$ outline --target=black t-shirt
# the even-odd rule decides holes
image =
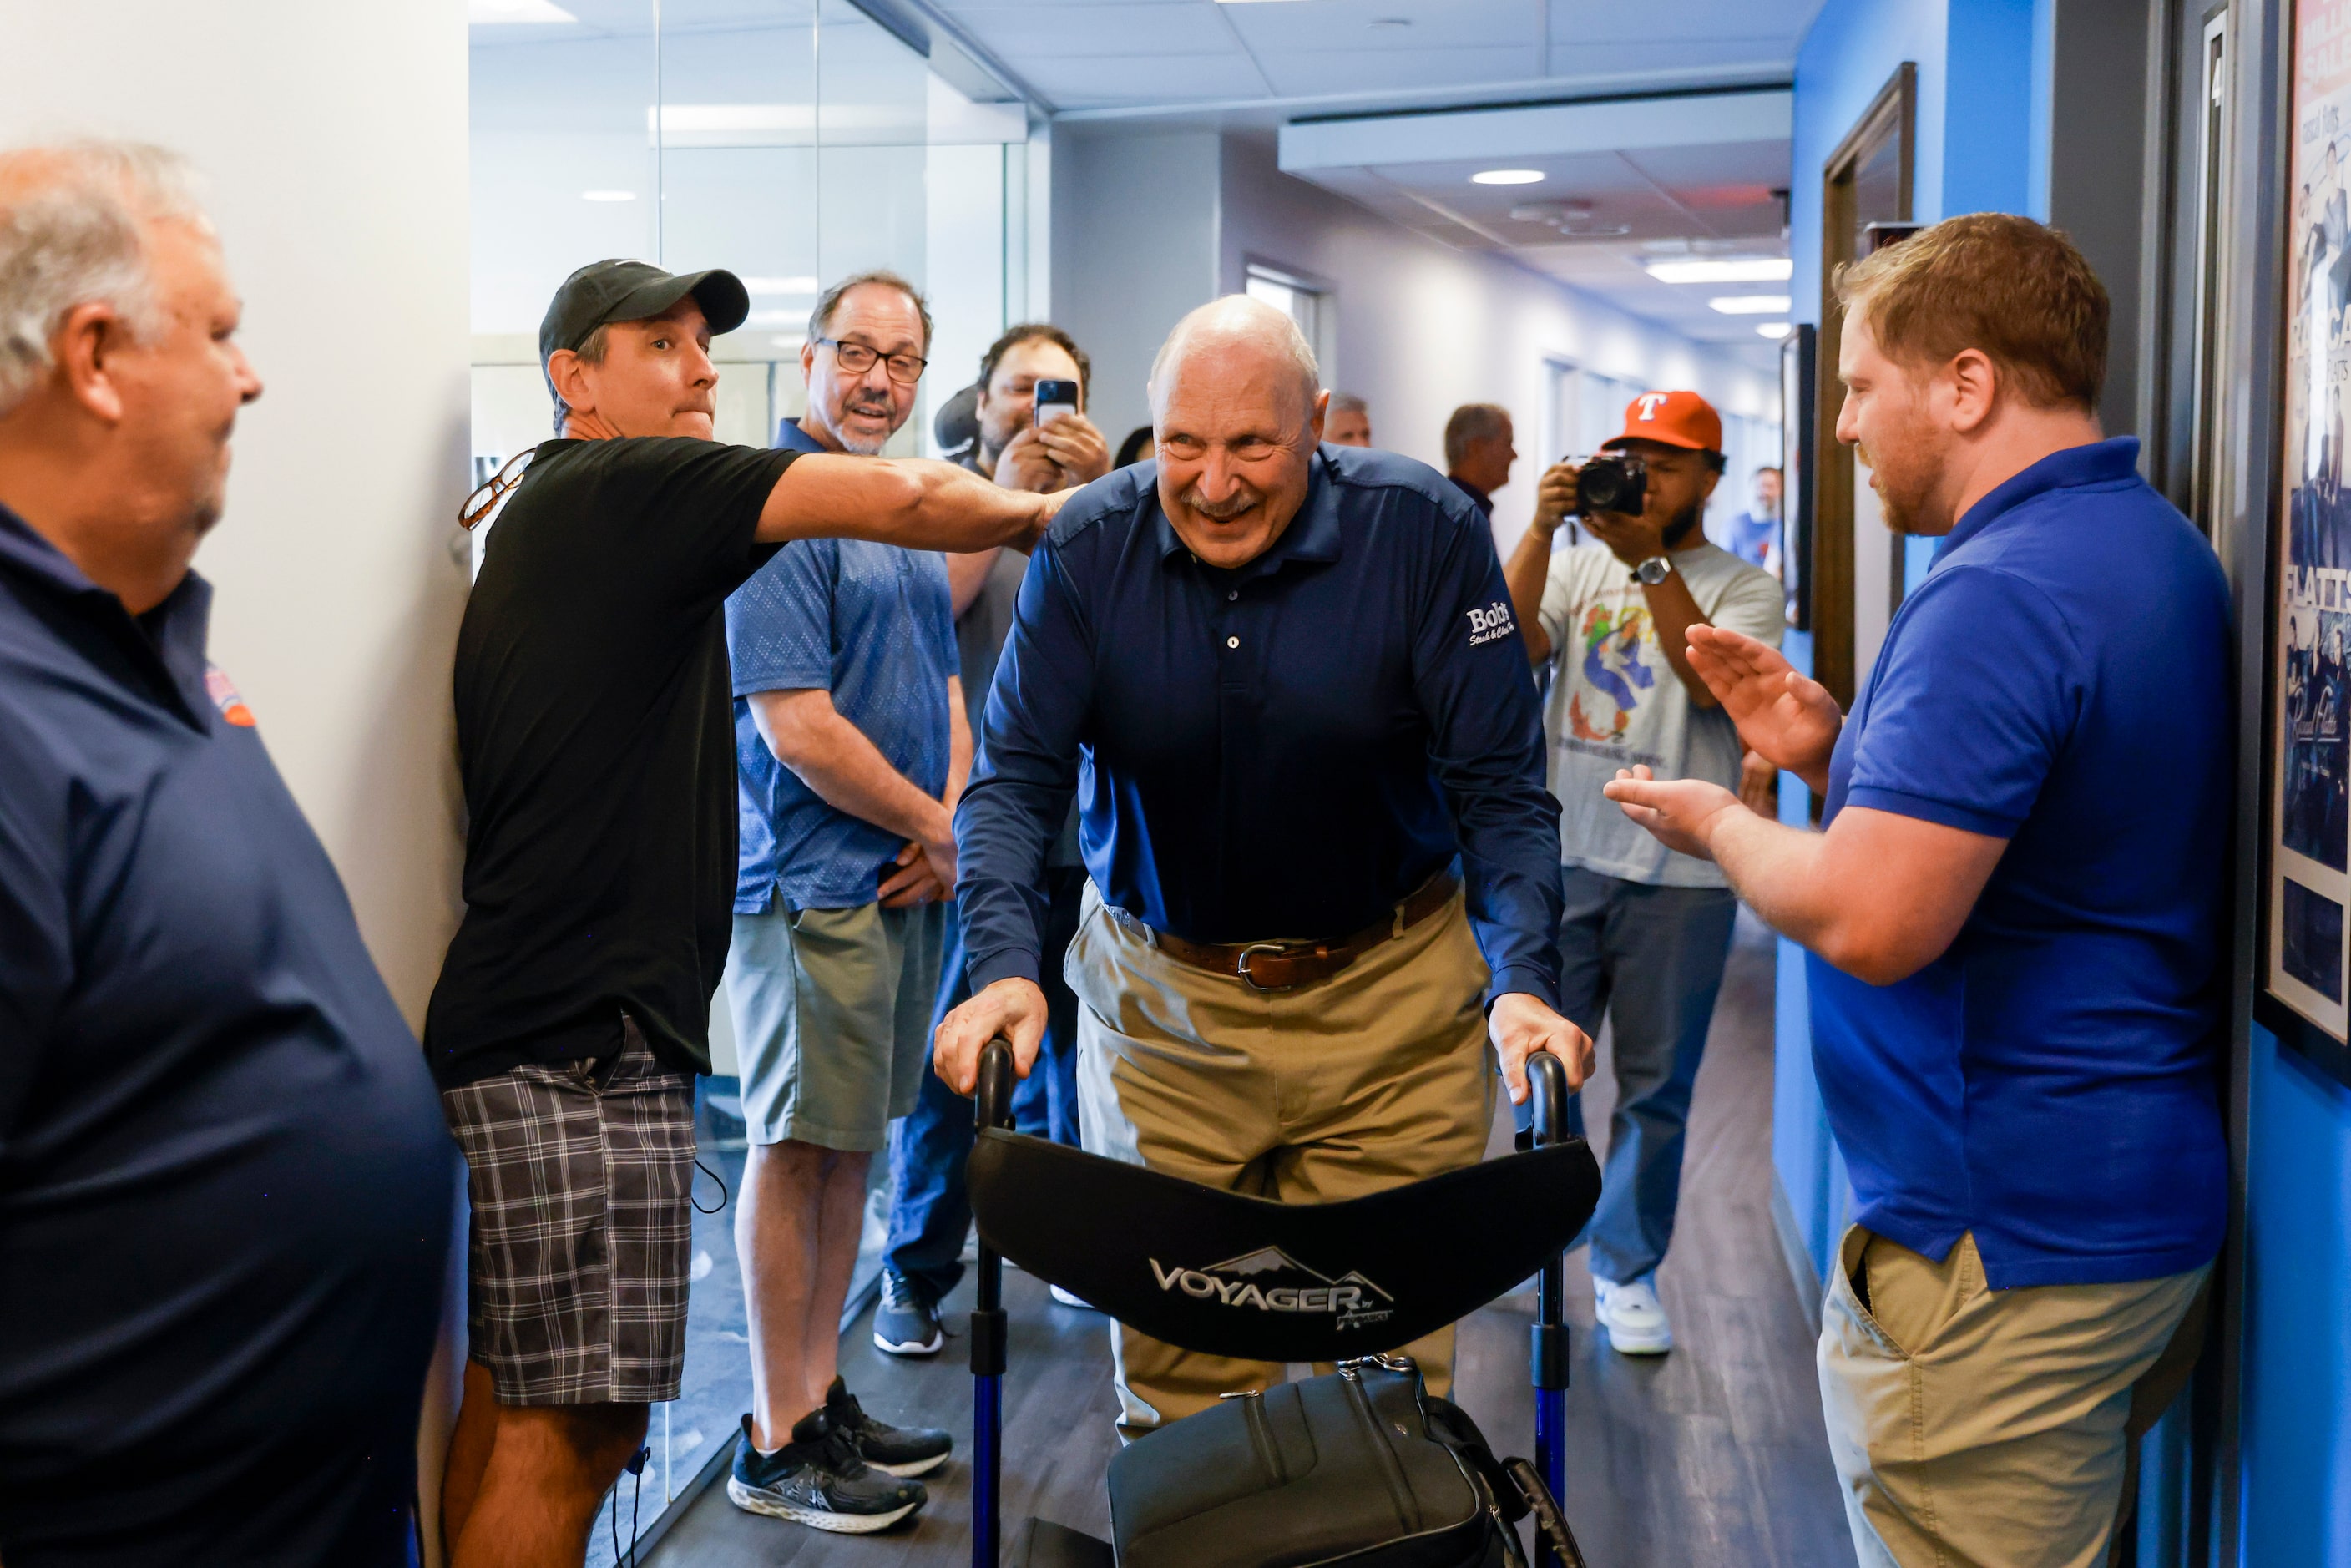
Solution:
[[[624,1009],[666,1063],[684,1071],[708,1071],[707,1010],[727,954],[737,867],[737,791],[723,601],[774,552],[755,538],[763,504],[795,454],[675,437],[549,442],[493,528],[458,639],[455,688],[460,763],[470,821],[463,890],[467,907],[428,1009],[424,1049],[444,1089],[528,1064],[601,1056],[616,1048]]]

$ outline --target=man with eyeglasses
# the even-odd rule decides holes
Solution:
[[[892,1427],[865,1416],[838,1373],[839,1322],[861,1242],[867,1169],[893,1124],[915,1108],[956,867],[951,817],[972,758],[946,556],[858,540],[805,539],[786,546],[726,601],[742,827],[726,988],[738,1048],[748,1149],[736,1221],[750,1337],[752,1405],[727,1490],[738,1508],[827,1530],[859,1533],[896,1521],[926,1500],[918,1476],[944,1461],[951,1445],[945,1431]],[[808,412],[778,431],[785,449],[877,455],[912,413],[931,335],[930,313],[914,285],[893,273],[870,270],[838,282],[819,298],[801,354]]]
[[[464,916],[428,1010],[425,1043],[448,1122],[469,1164],[468,1366],[444,1487],[444,1528],[454,1568],[555,1568],[580,1563],[597,1505],[643,1444],[649,1405],[679,1396],[692,1251],[695,1074],[709,1071],[708,1009],[730,946],[739,809],[725,602],[787,542],[831,536],[967,549],[1029,542],[1059,503],[1005,490],[951,465],[835,455],[848,442],[778,452],[716,442],[713,338],[742,325],[749,305],[741,281],[721,270],[674,276],[643,262],[609,260],[580,268],[559,288],[540,329],[540,353],[561,439],[542,444],[491,529],[458,640],[454,702],[468,824]],[[893,1482],[861,1474],[866,1445],[889,1438],[846,1401],[821,1434],[831,1465],[886,1507]],[[890,375],[920,373],[921,340],[872,340],[834,324]],[[851,425],[876,401],[872,386],[820,404],[824,417]],[[914,887],[954,874],[913,853],[898,871]],[[950,692],[942,675],[934,700],[947,725]]]

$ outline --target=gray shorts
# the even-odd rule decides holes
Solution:
[[[692,1239],[691,1186],[695,1148],[692,1080],[654,1058],[633,1021],[624,1020],[621,1052],[608,1060],[526,1066],[443,1092],[444,1114],[467,1161],[472,1210],[468,1254],[469,1357],[490,1371],[497,1401],[509,1406],[664,1402],[680,1396]]]
[[[743,1108],[751,1143],[798,1141],[841,1151],[872,1152],[884,1146],[889,1121],[909,1114],[916,1103],[939,971],[946,911],[940,904],[890,910],[875,904],[843,909],[789,909],[779,901],[770,913],[735,915],[726,982],[740,1062]]]

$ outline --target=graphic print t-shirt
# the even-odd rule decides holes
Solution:
[[[1698,778],[1736,789],[1741,752],[1734,724],[1719,709],[1698,710],[1660,648],[1643,590],[1626,565],[1602,545],[1560,550],[1552,559],[1539,616],[1553,649],[1552,680],[1545,714],[1549,784],[1561,802],[1562,862],[1638,883],[1718,888],[1728,884],[1714,863],[1668,851],[1600,792],[1619,769],[1646,764],[1659,779]],[[1761,570],[1709,543],[1670,557],[1708,622],[1778,646],[1784,624],[1782,585]]]

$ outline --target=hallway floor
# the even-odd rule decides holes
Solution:
[[[1669,1356],[1640,1360],[1614,1355],[1596,1337],[1582,1253],[1570,1257],[1568,1305],[1574,1343],[1567,1511],[1593,1568],[1846,1568],[1854,1560],[1825,1446],[1813,1370],[1813,1338],[1772,1233],[1770,1217],[1772,946],[1744,915],[1698,1088],[1679,1228],[1659,1282],[1679,1343]],[[843,1372],[870,1409],[887,1419],[943,1425],[958,1433],[958,1457],[929,1479],[931,1504],[905,1526],[876,1537],[836,1537],[737,1511],[716,1486],[689,1503],[645,1561],[656,1568],[749,1568],[753,1563],[943,1568],[968,1563],[970,1385],[959,1337],[930,1363],[902,1362],[874,1352],[863,1320],[844,1342]],[[1102,1477],[1114,1447],[1106,1330],[1100,1317],[1051,1304],[1039,1282],[1008,1269],[1006,1294],[1015,1324],[1006,1396],[1006,1519],[1039,1515],[1102,1534],[1107,1527]],[[1531,1451],[1531,1402],[1525,1369],[1531,1294],[1504,1298],[1462,1324],[1458,1397],[1504,1452]],[[1604,1037],[1601,1080],[1586,1101],[1588,1124],[1604,1128],[1609,1100]],[[968,1310],[969,1281],[949,1307],[955,1322]]]

